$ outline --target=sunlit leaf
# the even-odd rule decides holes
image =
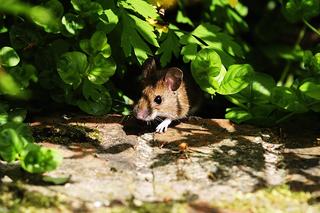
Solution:
[[[98,55],[94,57],[92,63],[88,72],[88,79],[93,83],[98,84],[102,84],[106,82],[112,75],[114,75],[116,69],[116,65],[112,58],[108,58],[106,59],[102,54],[98,54]]]
[[[247,111],[241,108],[233,107],[235,108],[227,108],[225,116],[226,119],[229,119],[236,123],[241,123],[245,121],[250,120],[252,117],[252,115]]]
[[[16,66],[20,61],[20,59],[18,55],[14,49],[10,47],[2,47],[0,50],[0,63],[2,66],[11,67]]]
[[[62,23],[67,31],[69,33],[73,35],[77,34],[78,32],[84,28],[84,21],[78,16],[70,13],[66,13],[62,18]]]
[[[162,43],[161,43],[159,48],[156,53],[162,56],[160,58],[161,66],[164,67],[171,61],[173,55],[177,58],[178,58],[180,50],[179,38],[177,36],[174,32],[173,30],[169,30],[168,33],[163,33],[162,36],[165,37],[165,38]]]
[[[248,64],[234,64],[236,65],[231,65],[228,70],[222,81],[218,90],[218,93],[223,95],[234,94],[241,91],[242,89],[246,88],[249,84],[253,75],[253,68]]]
[[[118,23],[119,20],[117,15],[110,9],[106,9],[108,10],[104,10],[99,16],[100,23],[98,23],[97,28],[98,29],[103,31],[107,33],[111,32],[115,27]]]
[[[201,89],[209,93],[210,94],[214,94],[219,87],[222,80],[225,74],[225,69],[221,62],[219,55],[213,50],[211,49],[202,49],[197,55],[195,59],[192,61],[191,65],[191,69],[192,75],[197,83],[200,87]]]
[[[45,148],[35,144],[29,143],[26,147],[22,153],[21,156],[20,162],[23,169],[31,173],[41,173],[54,170],[55,169],[61,164],[62,160],[62,156],[56,151],[51,149]]]
[[[311,81],[305,81],[299,88],[300,91],[306,95],[317,100],[320,100],[320,83],[315,82]]]
[[[80,52],[67,52],[61,56],[59,62],[58,60],[57,69],[59,75],[64,82],[68,84],[73,85],[77,87],[81,82],[82,77],[85,72],[88,65],[86,55]]]
[[[141,15],[145,18],[150,18],[157,19],[159,16],[156,10],[152,5],[147,2],[143,0],[122,0],[118,2],[124,7],[124,8],[129,9],[140,14]]]

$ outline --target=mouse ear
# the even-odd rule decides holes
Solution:
[[[183,73],[179,68],[173,67],[174,68],[169,68],[165,76],[165,82],[169,88],[170,90],[175,91],[179,88],[182,82],[183,77]]]
[[[153,76],[153,74],[156,70],[156,63],[154,59],[155,58],[149,58],[143,63],[142,67],[142,71],[143,69],[142,74],[144,79],[150,79],[151,76]]]

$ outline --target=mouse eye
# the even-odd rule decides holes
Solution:
[[[154,102],[158,104],[161,104],[162,100],[161,95],[160,97],[159,95],[155,97]]]

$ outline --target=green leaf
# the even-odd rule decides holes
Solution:
[[[225,74],[225,69],[221,62],[219,55],[213,50],[211,49],[201,49],[203,50],[199,51],[196,57],[192,62],[191,65],[191,69],[192,75],[195,80],[202,90],[206,91],[210,94],[214,94],[219,87],[220,83],[223,78]]]
[[[8,122],[8,120],[9,116],[7,112],[7,107],[9,107],[5,104],[0,103],[0,126]]]
[[[276,87],[272,90],[271,101],[271,102],[281,108],[292,112],[296,112],[300,113],[305,112],[308,110],[300,100],[296,94],[294,90],[286,87],[282,87],[278,86],[280,87]]]
[[[16,81],[10,74],[4,72],[0,72],[0,94],[4,94],[12,97],[25,100],[30,98],[30,94],[28,90],[24,90]]]
[[[261,118],[261,119],[269,117],[272,112],[277,108],[276,106],[270,103],[265,103],[263,104],[254,104],[250,107],[250,111],[253,116],[254,116],[254,119],[258,119]]]
[[[33,22],[42,27],[43,27],[46,32],[50,32],[55,33],[59,32],[60,28],[60,24],[57,18],[54,17],[50,10],[47,9],[40,6],[34,6],[28,11],[29,15],[33,21]]]
[[[156,10],[152,5],[147,2],[143,0],[122,0],[118,2],[120,3],[119,4],[125,8],[133,11],[139,14],[145,18],[150,18],[155,19],[159,18],[159,16]]]
[[[197,52],[197,44],[195,43],[191,43],[189,44],[188,44],[181,49],[181,55],[183,55],[183,59],[184,63],[187,63],[194,60],[196,58]]]
[[[79,99],[77,102],[78,107],[83,111],[89,114],[94,115],[102,115],[107,113],[111,110],[112,100],[112,99],[109,93],[105,88],[104,86],[91,83],[90,81],[84,81],[83,85],[82,92],[85,98],[85,100]]]
[[[283,0],[282,3],[283,6],[282,9],[284,15],[289,21],[294,22],[305,19],[309,19],[313,17],[318,16],[320,13],[320,1],[318,0]]]
[[[32,7],[30,4],[22,2],[18,0],[4,0],[6,1],[1,1],[0,8],[1,13],[5,14],[9,14],[20,17],[24,16],[30,19],[35,23],[43,27],[48,32],[53,32],[49,29],[55,28],[57,27],[57,23],[55,19],[51,13],[51,11],[41,6],[36,6]],[[27,23],[24,20],[23,23]]]
[[[220,94],[225,95],[234,94],[239,92],[248,86],[251,80],[253,73],[254,72],[252,67],[248,64],[237,64],[229,66],[229,69],[223,79],[217,92]]]
[[[316,82],[312,81],[308,80],[310,81],[305,81],[299,88],[300,91],[306,95],[317,100],[320,100],[320,84]]]
[[[107,42],[107,38],[105,33],[101,31],[96,31],[92,36],[90,40],[91,47],[95,50],[97,51],[101,51],[107,44],[108,46]]]
[[[231,108],[227,108],[225,116],[226,119],[229,119],[234,122],[239,124],[240,123],[250,120],[252,117],[252,115],[247,111],[241,108],[235,107]]]
[[[243,17],[247,15],[248,11],[248,8],[240,3],[238,0],[233,0],[228,1],[224,0],[221,0],[217,1],[212,1],[210,8],[211,13],[214,14],[214,19],[218,22],[220,26],[224,25],[226,30],[231,34],[237,35],[235,34],[238,32],[243,32],[248,30],[248,26]]]
[[[277,114],[273,112],[276,112],[277,106],[268,103],[266,104],[252,104],[249,109],[249,111],[252,116],[252,118],[247,122],[249,123],[258,125],[263,126],[269,126],[274,125],[277,120]]]
[[[11,112],[10,116],[10,120],[12,120],[1,126],[1,129],[14,129],[16,133],[17,133],[20,138],[20,140],[24,143],[22,144],[30,143],[34,142],[34,138],[33,138],[31,129],[30,128],[27,124],[14,121],[13,118],[14,118]]]
[[[0,135],[0,154],[1,158],[8,162],[11,162],[15,160],[19,157],[20,152],[22,151],[24,146],[25,146],[24,142],[14,129],[8,128],[1,130]]]
[[[98,55],[94,57],[92,62],[90,65],[90,69],[88,73],[88,78],[92,83],[97,84],[102,84],[106,82],[112,75],[114,75],[116,69],[116,65],[112,58],[108,58],[106,59],[102,54],[98,54]]]
[[[99,16],[100,23],[97,24],[97,29],[104,31],[105,33],[109,33],[110,32],[114,29],[117,24],[119,20],[117,15],[110,9],[106,9],[108,10],[104,10]]]
[[[189,34],[182,36],[179,42],[184,45],[193,44],[197,44],[204,48],[208,48],[213,49],[219,54],[223,64],[227,66],[231,65],[234,61],[233,57],[238,57],[243,58],[244,54],[242,49],[240,45],[235,42],[232,37],[225,33],[220,31],[222,30],[219,27],[206,23],[200,25],[193,31]]]
[[[8,114],[5,112],[0,112],[0,125],[2,125],[8,122]]]
[[[84,13],[86,15],[90,15],[101,12],[103,9],[101,5],[97,2],[93,2],[90,0],[71,0],[71,3],[74,9],[77,11]]]
[[[0,131],[0,156],[5,160],[9,162],[11,162],[19,158],[20,154],[22,153],[24,149],[27,144],[33,142],[33,139],[32,134],[28,126],[27,125],[22,123],[8,122],[1,126]]]
[[[77,87],[81,82],[82,77],[85,72],[88,65],[86,56],[84,53],[78,52],[74,51],[76,52],[68,52],[62,55],[59,60],[57,64],[57,68],[59,75],[63,81],[67,84]]]
[[[252,76],[251,81],[247,87],[238,93],[231,96],[234,98],[238,100],[242,103],[252,103],[259,104],[268,103],[270,100],[272,90],[276,85],[274,80],[271,76],[264,73],[256,72],[254,72]]]
[[[233,56],[244,57],[243,52],[241,46],[234,42],[232,37],[225,33],[219,31],[221,30],[221,29],[214,25],[208,24],[209,23],[205,23],[201,25],[200,25],[193,31],[193,35],[196,36],[201,39],[209,45],[209,47],[219,49],[224,51],[228,53]]]
[[[186,16],[185,15],[182,11],[179,10],[177,14],[176,21],[179,23],[187,24],[191,26],[194,26],[191,20]]]
[[[161,44],[159,49],[157,50],[156,54],[157,54],[161,55],[160,60],[162,68],[163,67],[165,67],[171,60],[173,54],[177,59],[179,56],[180,48],[179,39],[173,30],[169,29],[168,33],[163,33],[162,36],[165,37],[165,38]]]
[[[50,9],[54,16],[60,18],[61,18],[64,13],[64,8],[62,4],[59,0],[51,0],[47,1],[44,5],[46,8]]]
[[[2,47],[0,50],[0,64],[3,66],[8,67],[12,67],[17,65],[20,61],[20,59],[18,55],[15,50],[11,47]]]
[[[154,28],[147,22],[133,15],[129,15],[130,17],[134,22],[135,27],[136,29],[139,33],[147,42],[156,47],[159,47],[159,45],[156,38],[158,37],[154,34]]]
[[[82,51],[83,51],[89,55],[93,54],[94,51],[92,47],[91,48],[90,40],[88,39],[82,39],[84,40],[80,40],[79,45]]]
[[[92,36],[90,40],[90,45],[95,52],[100,52],[100,50],[105,58],[106,58],[110,57],[111,53],[111,49],[109,43],[108,45],[107,38],[105,32],[101,31],[96,31]]]
[[[66,13],[62,18],[62,23],[69,34],[70,33],[71,35],[75,35],[77,34],[83,29],[85,25],[83,19],[80,18],[80,17],[70,13]]]
[[[279,58],[280,58],[291,61],[301,61],[301,60],[303,57],[304,53],[300,46],[296,47],[292,47],[291,45],[279,44],[271,44],[273,45],[264,46],[261,48],[264,54],[269,58],[275,60],[279,60]]]
[[[35,82],[37,82],[38,81],[37,72],[36,68],[33,65],[29,64],[24,64],[21,66],[17,66],[10,70],[9,72],[22,87],[26,88],[29,86],[30,82],[30,81]]]
[[[65,184],[70,181],[71,177],[71,175],[67,176],[55,177],[44,175],[46,176],[43,176],[42,180],[48,183],[51,183],[57,185],[61,185]]]
[[[5,26],[0,26],[0,34],[5,33],[9,32],[8,31],[8,28]]]
[[[315,72],[316,74],[320,74],[320,53],[316,53],[311,59],[310,63],[310,67],[314,73]]]
[[[137,32],[138,31],[140,32],[144,30],[137,30],[136,27],[136,23],[132,18],[132,16],[130,16],[124,12],[123,12],[121,18],[122,16],[122,25],[123,25],[121,37],[121,46],[123,50],[126,57],[127,57],[131,56],[132,50],[133,48],[136,57],[141,65],[148,57],[148,55],[152,55],[152,53],[149,47],[145,42],[139,35]],[[149,40],[156,37],[152,31],[152,35],[145,35],[150,37]],[[149,25],[147,22],[145,24]]]
[[[62,161],[62,157],[54,150],[48,149],[35,144],[30,143],[30,145],[29,143],[23,152],[22,151],[20,162],[23,169],[31,173],[42,173],[56,169],[61,163]]]

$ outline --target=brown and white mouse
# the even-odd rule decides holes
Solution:
[[[162,122],[156,127],[156,132],[160,133],[165,132],[172,121],[186,117],[190,111],[190,102],[186,87],[186,84],[183,73],[179,68],[175,67],[159,70],[156,67],[155,60],[151,58],[146,61],[143,66],[143,77],[144,87],[141,97],[134,108],[133,113],[136,118],[145,121],[150,121],[161,118]]]

